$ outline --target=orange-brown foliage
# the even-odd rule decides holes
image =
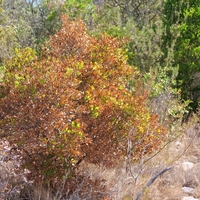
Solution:
[[[123,49],[124,41],[105,35],[95,38],[87,34],[84,26],[81,21],[69,21],[66,16],[61,16],[63,23],[61,30],[56,33],[44,47],[40,57],[37,57],[33,50],[29,49],[18,50],[15,57],[11,60],[7,62],[7,71],[4,80],[4,87],[9,88],[9,92],[6,97],[1,99],[0,112],[1,121],[0,126],[7,134],[12,143],[20,152],[24,160],[25,167],[31,169],[32,177],[53,180],[60,178],[68,171],[73,169],[73,164],[83,158],[89,162],[96,163],[102,163],[106,165],[111,165],[117,162],[119,158],[126,155],[127,145],[127,139],[131,140],[133,144],[132,155],[134,160],[140,159],[142,154],[152,153],[156,149],[163,140],[166,133],[165,129],[158,124],[156,116],[150,115],[146,103],[148,96],[147,92],[142,92],[137,86],[133,95],[128,89],[128,80],[134,80],[136,85],[139,74],[137,69],[127,64],[127,58]]]

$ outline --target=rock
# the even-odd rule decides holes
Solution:
[[[180,200],[200,200],[193,197],[184,197]]]
[[[182,187],[182,190],[186,193],[192,193],[194,190],[194,188],[188,187]]]
[[[185,161],[187,162],[183,162],[182,165],[183,170],[186,171],[192,168],[193,168],[194,164],[195,163],[189,162]]]

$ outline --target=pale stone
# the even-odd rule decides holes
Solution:
[[[180,200],[200,200],[193,197],[184,197]]]
[[[183,162],[182,165],[184,171],[186,171],[192,168],[193,168],[194,164],[195,163],[189,162]]]
[[[186,193],[192,193],[194,190],[194,188],[188,187],[182,187],[182,190]]]

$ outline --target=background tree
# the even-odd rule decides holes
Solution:
[[[195,101],[193,105],[195,109],[198,103],[197,101],[199,97],[199,84],[194,83],[194,76],[198,76],[200,70],[199,66],[200,66],[199,60],[200,56],[200,50],[199,52],[200,46],[199,32],[200,24],[200,2],[196,0],[185,1],[167,0],[164,7],[164,17],[165,15],[164,21],[167,28],[167,33],[164,38],[167,45],[171,45],[171,42],[173,37],[172,30],[174,29],[179,30],[180,34],[175,44],[175,48],[174,55],[175,59],[174,62],[174,66],[179,66],[179,70],[177,79],[179,87],[183,90],[182,97],[185,99],[191,99]]]
[[[8,16],[5,11],[3,7],[3,2],[5,2],[1,0],[0,3],[0,66],[5,64],[5,60],[9,58],[11,58],[11,56],[13,52],[14,47],[16,47],[17,46],[16,35],[13,27],[9,24],[9,20]]]
[[[55,33],[60,27],[60,23],[59,16],[64,10],[62,2],[43,0],[42,1],[34,0],[29,1],[27,0],[21,0],[17,1],[11,0],[5,0],[2,4],[4,11],[7,16],[8,20],[8,25],[12,27],[15,33],[16,38],[21,47],[33,47],[45,41],[51,35]]]
[[[143,1],[139,0],[134,1],[128,0],[113,0],[109,1],[106,0],[105,3],[112,7],[119,7],[120,9],[122,25],[124,27],[128,21],[128,19],[133,18],[135,22],[136,22],[138,26],[142,27],[147,24],[151,21],[155,20],[156,17],[160,15],[163,2],[163,0],[155,0],[151,1],[147,0]]]
[[[102,33],[102,32],[106,32],[117,36],[118,34],[121,30],[121,25],[119,8],[115,7],[110,8],[112,7],[106,5],[103,1],[97,1],[87,0],[83,1],[71,0],[69,1],[65,1],[64,7],[65,7],[67,15],[68,15],[70,19],[76,19],[81,18],[84,22],[86,25],[91,34],[98,35]]]

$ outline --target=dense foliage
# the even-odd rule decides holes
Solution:
[[[64,14],[62,17],[63,24],[61,30],[51,37],[49,42],[44,46],[39,58],[31,48],[21,49],[16,49],[16,54],[11,60],[7,61],[6,72],[4,79],[4,89],[9,92],[1,101],[0,111],[1,115],[1,128],[6,134],[15,147],[20,153],[24,160],[24,167],[31,169],[32,174],[35,179],[55,180],[55,178],[60,178],[73,169],[73,165],[80,162],[83,158],[89,162],[111,165],[119,161],[121,156],[125,156],[127,148],[127,140],[131,141],[133,145],[132,150],[132,159],[137,160],[143,155],[151,153],[158,148],[165,136],[166,130],[157,123],[157,117],[150,114],[146,105],[146,101],[148,97],[147,92],[143,91],[137,83],[139,73],[136,68],[127,65],[127,57],[123,49],[124,41],[109,36],[103,35],[97,39],[88,35],[81,21],[70,22]],[[128,89],[128,80],[134,80],[135,86],[133,93]]]
[[[0,2],[0,65],[3,64],[4,64],[5,59],[10,58],[11,54],[12,56],[12,51],[15,46],[16,48],[16,39],[14,29],[11,25],[8,25],[8,16],[6,15],[2,5],[3,4],[1,0]]]
[[[183,90],[182,97],[185,99],[190,99],[194,101],[193,108],[197,108],[198,101],[199,95],[199,85],[195,80],[198,76],[200,69],[200,50],[199,52],[200,46],[199,32],[200,24],[200,2],[197,0],[184,1],[170,0],[165,1],[164,14],[164,23],[167,29],[167,33],[164,38],[167,45],[172,45],[172,40],[174,36],[173,29],[180,34],[175,44],[174,51],[174,56],[175,58],[173,66],[179,66],[179,70],[177,78],[179,88]]]
[[[129,152],[133,161],[137,161],[156,150],[165,139],[167,131],[163,128],[165,124],[169,128],[167,138],[175,137],[171,131],[180,122],[188,111],[188,106],[192,99],[194,110],[198,107],[200,94],[199,89],[199,67],[200,53],[199,48],[200,4],[198,0],[155,0],[151,1],[129,0],[38,0],[0,0],[0,134],[11,142],[13,149],[23,160],[23,166],[31,171],[30,178],[41,181],[59,182],[67,174],[68,180],[78,180],[75,170],[83,160],[87,163],[101,164],[110,167],[119,164]],[[69,189],[72,182],[67,181]]]

